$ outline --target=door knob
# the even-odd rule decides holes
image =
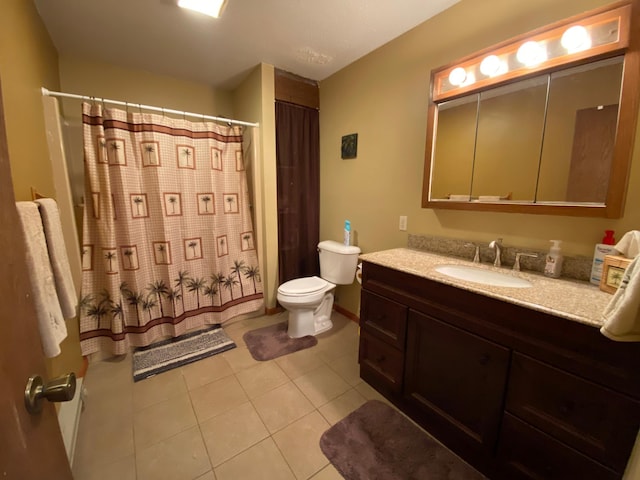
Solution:
[[[36,414],[40,412],[42,408],[42,400],[46,399],[52,402],[62,402],[72,400],[75,394],[76,386],[76,375],[72,372],[45,383],[40,375],[34,375],[29,378],[25,390],[25,404],[27,411],[31,414]]]

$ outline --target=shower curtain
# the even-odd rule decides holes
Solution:
[[[263,307],[263,294],[248,198],[248,189],[243,160],[241,127],[222,126],[209,122],[194,122],[146,113],[134,113],[83,103],[83,124],[85,167],[85,201],[82,254],[82,296],[80,304],[80,339],[83,356],[100,351],[123,355],[133,346],[145,346],[163,337],[180,335],[189,330],[225,321],[240,314],[255,311]]]

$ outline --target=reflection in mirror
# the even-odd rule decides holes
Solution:
[[[624,56],[620,56],[551,74],[547,119],[540,165],[539,183],[536,202],[561,202],[605,204],[607,194],[616,130]]]
[[[432,171],[431,192],[432,198],[462,201],[467,200],[470,195],[474,156],[478,102],[479,94],[472,94],[460,99],[448,101],[438,105],[438,134],[435,141]]]
[[[543,134],[547,91],[547,74],[486,91],[480,93],[480,103],[477,127],[477,136],[471,195],[475,199],[493,201],[504,199],[531,202],[535,199],[536,180]]]

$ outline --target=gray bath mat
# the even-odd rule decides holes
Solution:
[[[484,476],[468,465],[391,407],[379,401],[371,400],[366,403],[329,429],[321,436],[320,445],[323,452],[337,470],[348,480],[406,480],[410,479],[447,480],[487,480]]]
[[[290,338],[287,333],[287,321],[247,332],[242,336],[252,356],[255,360],[262,361],[270,360],[281,356],[317,345],[317,339],[313,336],[306,336],[298,338]]]
[[[137,348],[133,354],[133,376],[135,382],[183,365],[191,363],[228,350],[236,347],[235,343],[230,339],[218,323],[207,329],[194,332],[159,342],[146,347]]]

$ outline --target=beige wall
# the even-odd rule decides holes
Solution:
[[[58,88],[58,55],[32,2],[21,0],[4,0],[2,4],[2,12],[0,16],[0,75],[2,86],[12,177],[16,198],[20,200],[31,200],[31,187],[36,188],[43,195],[52,196],[54,192],[51,167],[49,163],[40,90],[42,86],[52,89]]]
[[[118,66],[76,57],[62,55],[60,59],[60,87],[65,92],[142,104],[211,115],[233,117],[232,98],[230,92],[214,88],[206,84],[151,73],[143,70]],[[67,105],[78,105],[78,101],[64,100],[65,116],[75,116],[79,109],[71,111]]]
[[[266,308],[275,308],[278,283],[278,245],[277,222],[275,118],[274,66],[261,63],[233,93],[233,105],[237,118],[247,121],[260,123],[259,134],[258,158],[253,171],[254,221],[259,245],[258,252],[265,297]]]
[[[550,239],[562,238],[566,254],[593,255],[594,244],[600,242],[604,229],[615,229],[618,235],[640,226],[640,212],[634,207],[640,203],[640,152],[635,150],[625,216],[617,220],[421,209],[421,195],[430,71],[483,48],[546,24],[609,3],[602,0],[531,0],[527,2],[515,2],[511,0],[463,0],[453,7],[321,82],[321,208],[320,231],[322,239],[340,239],[345,218],[351,220],[359,245],[364,252],[406,246],[407,234],[398,230],[398,216],[408,215],[408,232],[443,236],[487,242],[502,236],[506,245],[546,249]],[[355,132],[359,134],[357,159],[340,160],[340,136]],[[338,288],[338,302],[353,313],[359,310],[359,286]]]

